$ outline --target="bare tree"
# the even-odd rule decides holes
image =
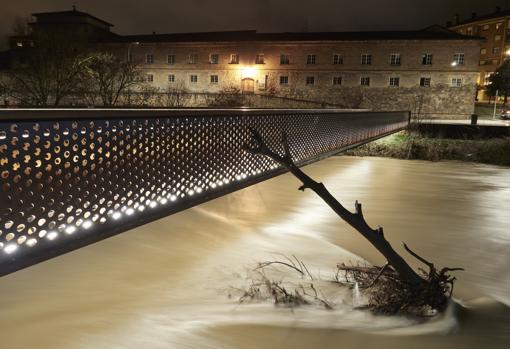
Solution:
[[[164,93],[164,105],[167,107],[174,107],[172,108],[184,107],[191,97],[191,95],[187,89],[186,89],[184,81],[180,80],[177,82],[169,84]]]
[[[343,266],[339,266],[339,269],[351,272],[355,275],[360,273],[364,275],[375,274],[376,276],[371,283],[375,283],[383,274],[390,274],[392,281],[398,278],[406,295],[400,299],[402,304],[398,304],[397,309],[415,305],[420,307],[429,306],[433,309],[442,310],[446,307],[448,299],[447,294],[451,295],[455,278],[448,275],[448,271],[463,270],[459,268],[444,268],[438,271],[433,264],[417,254],[404,244],[404,248],[414,257],[429,267],[429,273],[418,274],[393,248],[384,235],[382,227],[374,229],[367,224],[362,211],[362,205],[356,201],[354,213],[347,210],[340,202],[335,199],[322,183],[317,182],[303,172],[293,161],[286,134],[282,133],[283,156],[271,149],[257,131],[252,130],[252,139],[250,144],[245,145],[244,149],[251,153],[265,156],[283,166],[302,182],[299,190],[311,189],[342,219],[356,230],[378,250],[386,258],[387,263],[384,267],[375,269]]]
[[[89,96],[89,100],[95,100],[99,98],[103,106],[113,106],[117,104],[121,96],[129,89],[139,84],[140,78],[140,72],[136,63],[124,61],[110,53],[97,52],[91,55],[87,62],[83,76],[83,82],[82,89],[84,94]]]
[[[37,32],[33,34],[33,47],[28,47],[16,52],[12,66],[4,72],[3,86],[8,96],[23,104],[43,106],[51,105],[58,106],[64,98],[69,96],[76,91],[79,79],[83,72],[89,59],[85,53],[85,40],[76,33],[67,33],[56,28]]]

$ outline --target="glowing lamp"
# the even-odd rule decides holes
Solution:
[[[252,67],[246,67],[242,69],[242,78],[254,78],[256,73],[256,68]]]

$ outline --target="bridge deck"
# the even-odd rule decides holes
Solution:
[[[301,166],[403,129],[409,124],[409,112],[377,112],[333,110],[261,110],[239,109],[211,110],[8,110],[0,111],[0,275],[4,275],[117,234],[132,228],[262,181],[285,172],[271,160],[245,153],[241,147],[250,140],[249,128],[256,128],[274,147],[278,147],[282,131],[287,133],[293,158]]]

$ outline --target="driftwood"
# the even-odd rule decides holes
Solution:
[[[406,295],[401,306],[393,306],[391,312],[396,312],[409,306],[428,306],[439,310],[444,309],[453,290],[454,277],[450,277],[447,273],[451,271],[462,270],[462,268],[444,268],[438,271],[433,264],[417,254],[404,244],[406,251],[421,262],[429,267],[429,271],[419,274],[397,253],[386,239],[382,227],[374,229],[369,226],[364,218],[361,203],[356,201],[354,206],[355,211],[351,212],[335,199],[322,183],[317,182],[307,175],[299,168],[295,164],[292,158],[286,134],[282,133],[281,143],[283,148],[283,156],[271,149],[257,131],[252,129],[252,138],[250,144],[246,144],[243,149],[251,153],[268,157],[286,168],[298,179],[303,183],[298,190],[311,189],[342,219],[367,239],[387,260],[387,265],[381,268],[360,267],[339,265],[338,269],[358,276],[367,283],[364,287],[371,287],[382,278],[402,286],[403,291]],[[407,298],[416,298],[416,301]]]

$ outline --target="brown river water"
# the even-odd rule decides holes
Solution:
[[[442,266],[464,267],[467,271],[457,273],[454,304],[445,314],[425,323],[402,317],[375,316],[354,308],[352,291],[326,282],[333,277],[336,263],[363,260],[379,264],[382,260],[363,238],[342,222],[312,193],[297,191],[298,182],[289,175],[284,175],[21,271],[0,279],[0,348],[77,348],[208,348],[212,349],[263,348],[466,348],[510,348],[510,168],[452,162],[437,163],[374,158],[334,157],[306,167],[305,171],[325,184],[338,199],[350,208],[356,199],[364,204],[364,214],[370,224],[384,226],[386,238],[401,252],[400,241],[408,243],[415,251]],[[239,305],[231,291],[249,283],[248,272],[259,261],[282,259],[281,254],[296,256],[324,281],[318,285],[327,299],[336,305],[331,312],[314,305],[291,309],[273,306],[270,301]]]

